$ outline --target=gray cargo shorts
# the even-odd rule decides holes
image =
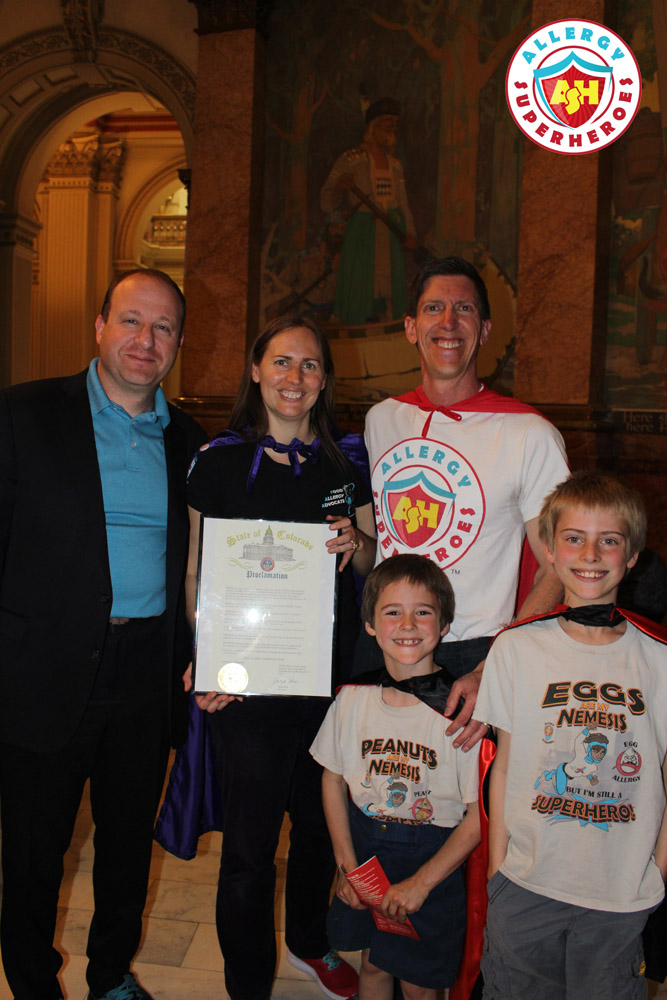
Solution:
[[[558,901],[532,892],[514,883],[497,871],[488,883],[489,900],[484,950],[481,965],[484,981],[484,1000],[645,1000],[647,995],[641,934],[651,909],[622,913],[590,909]]]

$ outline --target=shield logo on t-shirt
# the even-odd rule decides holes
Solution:
[[[426,544],[436,534],[441,535],[446,529],[453,513],[453,505],[456,495],[430,479],[424,471],[420,470],[415,475],[405,479],[390,481],[384,485],[383,505],[386,515],[389,529],[404,545],[415,549]]]

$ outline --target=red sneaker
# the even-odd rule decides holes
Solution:
[[[288,962],[293,966],[305,972],[317,982],[324,994],[332,1000],[353,1000],[358,990],[358,975],[351,965],[342,959],[335,951],[331,950],[320,959],[301,959],[297,957],[288,950],[287,955]]]

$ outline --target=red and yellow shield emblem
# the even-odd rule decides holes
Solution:
[[[436,535],[440,536],[446,531],[450,522],[456,495],[428,478],[422,470],[410,478],[385,484],[383,502],[390,530],[399,541],[411,548],[418,548],[424,545]]]
[[[589,63],[572,50],[567,57],[555,65],[550,65],[534,71],[535,85],[538,97],[545,110],[554,121],[571,128],[579,128],[583,126],[605,106],[609,96],[607,91],[612,85],[612,67]]]

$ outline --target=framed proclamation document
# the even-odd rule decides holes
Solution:
[[[331,696],[337,560],[324,547],[331,535],[329,524],[201,517],[195,622],[194,689],[197,693],[214,692],[245,695]]]

